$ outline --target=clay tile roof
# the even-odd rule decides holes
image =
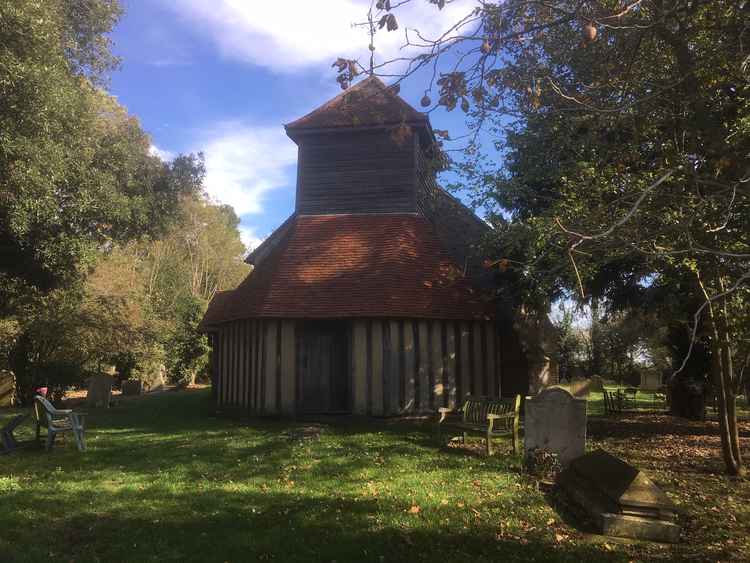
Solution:
[[[203,328],[226,321],[256,317],[289,318],[341,318],[364,317],[462,319],[466,320],[490,318],[494,315],[491,302],[473,288],[444,250],[426,218],[413,214],[374,215],[332,215],[294,216],[288,230],[263,261],[235,290],[218,293],[211,303],[202,323]]]
[[[286,130],[291,133],[308,129],[346,128],[391,125],[403,123],[415,124],[428,122],[426,115],[414,109],[381,81],[377,77],[371,76],[351,87],[308,114],[286,125]]]

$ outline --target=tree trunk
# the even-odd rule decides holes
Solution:
[[[711,336],[711,345],[712,353],[711,374],[717,394],[717,404],[719,412],[719,430],[723,456],[728,474],[735,476],[743,476],[745,471],[743,466],[739,443],[735,404],[735,394],[732,376],[731,350],[729,348],[729,337],[726,324],[720,315],[715,315],[712,306],[709,302],[709,325]]]
[[[590,331],[591,345],[591,358],[590,375],[602,375],[601,370],[602,363],[601,358],[600,328],[599,325],[599,302],[597,297],[592,296],[590,304],[591,314],[591,327]]]

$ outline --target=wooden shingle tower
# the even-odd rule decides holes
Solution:
[[[342,413],[385,415],[434,411],[440,406],[452,406],[465,394],[496,396],[524,391],[527,362],[513,328],[497,321],[486,278],[472,249],[489,227],[468,209],[437,186],[430,162],[435,156],[435,139],[427,116],[415,110],[376,77],[369,77],[305,116],[285,126],[287,134],[299,146],[295,212],[246,259],[255,269],[236,289],[215,295],[201,325],[211,336],[214,392],[219,406],[241,408],[257,414]]]

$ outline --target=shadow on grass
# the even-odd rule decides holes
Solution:
[[[620,438],[627,439],[648,437],[664,435],[704,437],[702,436],[719,437],[718,427],[716,423],[700,421],[691,421],[668,415],[640,414],[633,414],[628,416],[618,417],[591,417],[588,422],[588,428],[589,436],[596,439],[611,438]],[[740,430],[740,437],[745,438],[750,437],[750,430]]]
[[[365,499],[328,496],[305,496],[293,491],[283,492],[239,491],[234,494],[219,490],[175,492],[166,487],[153,487],[142,491],[98,492],[95,504],[87,494],[72,498],[64,493],[23,491],[8,493],[8,506],[49,506],[40,516],[31,517],[27,511],[9,509],[0,517],[5,531],[13,533],[14,541],[7,549],[5,561],[42,561],[50,559],[85,561],[247,561],[265,560],[286,561],[431,561],[439,560],[490,561],[627,561],[624,554],[608,553],[588,545],[558,545],[542,530],[523,541],[497,538],[496,523],[467,520],[452,507],[410,515],[407,503],[386,499]],[[48,541],[38,542],[41,529]]]

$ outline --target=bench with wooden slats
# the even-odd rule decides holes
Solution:
[[[443,432],[449,430],[460,431],[465,445],[469,433],[474,434],[478,433],[486,436],[486,447],[487,455],[492,455],[492,437],[511,435],[514,453],[517,453],[519,442],[519,432],[521,396],[518,395],[514,398],[467,397],[462,405],[458,410],[446,408],[439,408],[438,431],[442,439]]]

